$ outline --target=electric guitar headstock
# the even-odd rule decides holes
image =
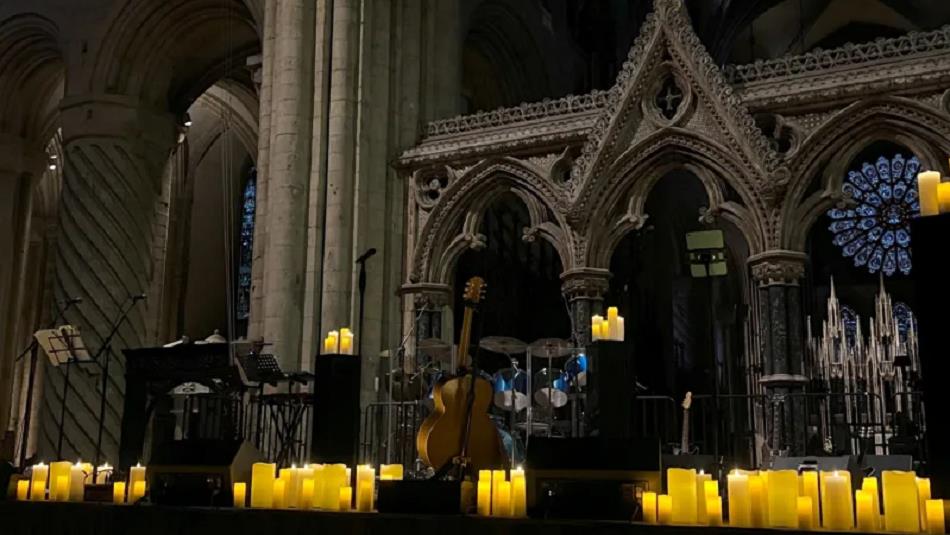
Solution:
[[[463,298],[467,306],[476,306],[485,296],[487,285],[482,277],[474,276],[466,284],[465,290],[463,294]]]

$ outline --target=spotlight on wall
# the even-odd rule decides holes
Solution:
[[[51,160],[55,160],[59,157],[55,154],[50,154],[49,157]]]
[[[48,165],[48,169],[51,170],[55,170],[57,169],[57,165],[55,163],[51,163]]]
[[[192,121],[190,117],[190,115],[191,114],[185,113],[182,119],[182,122],[183,126],[187,127],[191,127],[192,125]]]

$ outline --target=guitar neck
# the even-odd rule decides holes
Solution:
[[[688,441],[689,443],[688,433],[689,435],[689,409],[684,408],[683,415],[683,421],[681,433],[681,454],[688,454],[689,446]]]
[[[469,365],[469,359],[468,355],[470,343],[472,321],[474,314],[474,309],[466,305],[464,309],[463,320],[458,349],[459,357],[458,364],[460,368],[467,368]]]

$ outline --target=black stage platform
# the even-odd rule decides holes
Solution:
[[[307,512],[294,511],[215,509],[211,508],[150,506],[117,506],[109,504],[4,502],[0,506],[0,534],[9,535],[292,535],[307,533],[332,534],[401,535],[508,535],[516,532],[520,535],[580,535],[585,534],[690,535],[745,534],[751,531],[735,528],[717,528],[649,525],[625,522],[500,519],[459,516],[427,516],[380,514]],[[805,533],[783,529],[784,534]]]

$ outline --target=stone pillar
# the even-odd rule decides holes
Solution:
[[[804,400],[801,396],[807,379],[804,374],[804,339],[802,301],[800,281],[804,278],[807,256],[799,251],[774,250],[749,257],[749,262],[755,284],[758,311],[757,324],[757,336],[764,370],[759,382],[763,385],[769,404],[765,414],[771,416],[767,426],[769,445],[773,455],[804,455],[805,443]]]
[[[121,311],[133,295],[147,292],[156,269],[153,253],[153,222],[158,212],[163,171],[178,134],[172,115],[147,108],[137,100],[113,95],[71,96],[62,100],[61,113],[64,153],[64,178],[57,249],[54,297],[58,302],[70,297],[82,297],[84,302],[71,308],[65,320],[79,327],[86,347],[95,355]],[[147,339],[149,309],[161,303],[138,303],[113,339],[103,442],[104,459],[116,465],[124,386],[122,347],[141,347],[155,342]],[[93,459],[96,450],[101,376],[73,371],[67,407],[63,456]],[[40,453],[47,460],[55,454],[63,378],[62,370],[47,369]]]
[[[27,272],[31,267],[26,263],[29,245],[33,187],[42,175],[46,165],[45,153],[32,147],[24,139],[3,135],[0,139],[0,260],[0,335],[0,441],[2,441],[10,420],[13,391],[15,358],[19,352],[21,339],[17,334],[25,301],[24,289]]]
[[[590,319],[593,314],[601,314],[603,310],[603,298],[609,287],[610,271],[605,269],[591,268],[579,268],[566,271],[561,274],[562,286],[562,292],[567,299],[570,306],[573,335],[577,345],[585,348],[591,341],[591,332]]]

